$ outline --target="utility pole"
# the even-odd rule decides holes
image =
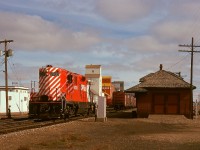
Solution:
[[[12,50],[11,49],[7,50],[7,43],[13,42],[13,40],[8,40],[4,39],[6,40],[0,41],[0,44],[3,43],[5,44],[5,48],[4,52],[5,58],[5,86],[6,100],[6,114],[8,118],[11,118],[10,109],[8,105],[8,79],[7,64],[7,57],[11,56]]]
[[[196,52],[200,52],[200,51],[194,51],[195,46],[196,47],[200,47],[200,46],[194,45],[194,40],[192,36],[192,41],[191,45],[178,45],[181,47],[188,47],[192,49],[190,50],[178,50],[181,52],[190,52],[191,54],[191,65],[190,80],[190,86],[191,94],[190,97],[191,95],[190,100],[190,119],[193,119],[193,54]]]

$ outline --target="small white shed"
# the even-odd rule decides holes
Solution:
[[[8,105],[11,111],[11,114],[16,113],[14,114],[18,114],[27,113],[28,111],[29,98],[30,98],[29,88],[21,87],[12,86],[8,86]],[[0,112],[1,114],[5,114],[6,112],[6,97],[5,86],[0,86]]]

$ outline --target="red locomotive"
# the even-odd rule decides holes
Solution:
[[[82,75],[71,72],[65,69],[60,68],[51,66],[52,65],[48,65],[45,67],[43,67],[39,69],[39,92],[35,93],[36,92],[31,92],[30,100],[29,105],[29,117],[40,118],[48,117],[49,118],[55,118],[57,117],[66,118],[72,115],[77,115],[77,113],[88,113],[90,112],[92,107],[94,106],[92,102],[90,102],[89,93],[89,85],[87,79]]]

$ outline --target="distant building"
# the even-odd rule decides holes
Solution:
[[[110,76],[102,76],[102,91],[105,93],[107,93],[105,94],[110,96],[111,95],[110,91],[111,93],[110,89],[111,91],[111,83],[112,77]]]
[[[85,68],[86,69],[85,72],[85,77],[88,78],[86,79],[90,81],[90,92],[91,90],[90,97],[91,97],[93,102],[97,103],[98,99],[98,96],[103,96],[102,89],[102,78],[101,69],[101,65],[94,65],[90,64],[92,65],[86,65]]]
[[[111,83],[114,85],[116,91],[124,91],[124,81],[115,81]]]
[[[29,89],[24,87],[8,86],[8,105],[11,111],[11,114],[16,113],[27,113],[28,111],[29,97],[30,97],[29,93]],[[6,97],[5,86],[0,86],[0,113],[5,114],[6,112]]]
[[[112,106],[112,94],[114,90],[115,92],[115,87],[113,85],[111,81],[112,81],[112,77],[110,76],[102,76],[102,90],[104,94],[106,97],[106,102],[107,106]]]

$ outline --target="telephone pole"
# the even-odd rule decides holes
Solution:
[[[0,45],[2,43],[6,44],[5,45],[4,53],[5,57],[5,86],[6,100],[6,114],[8,118],[11,118],[10,109],[8,105],[8,79],[7,64],[7,57],[11,56],[12,50],[11,49],[7,50],[7,43],[13,42],[13,40],[8,40],[4,39],[6,40],[0,41]]]
[[[196,47],[200,47],[200,46],[194,45],[194,40],[192,36],[192,41],[191,45],[178,45],[181,47],[188,47],[192,49],[190,50],[178,50],[181,52],[190,52],[191,54],[191,65],[190,80],[190,87],[191,93],[190,97],[191,95],[190,100],[190,119],[193,119],[193,54],[197,52],[197,53],[200,52],[200,51],[194,51],[195,46]]]

